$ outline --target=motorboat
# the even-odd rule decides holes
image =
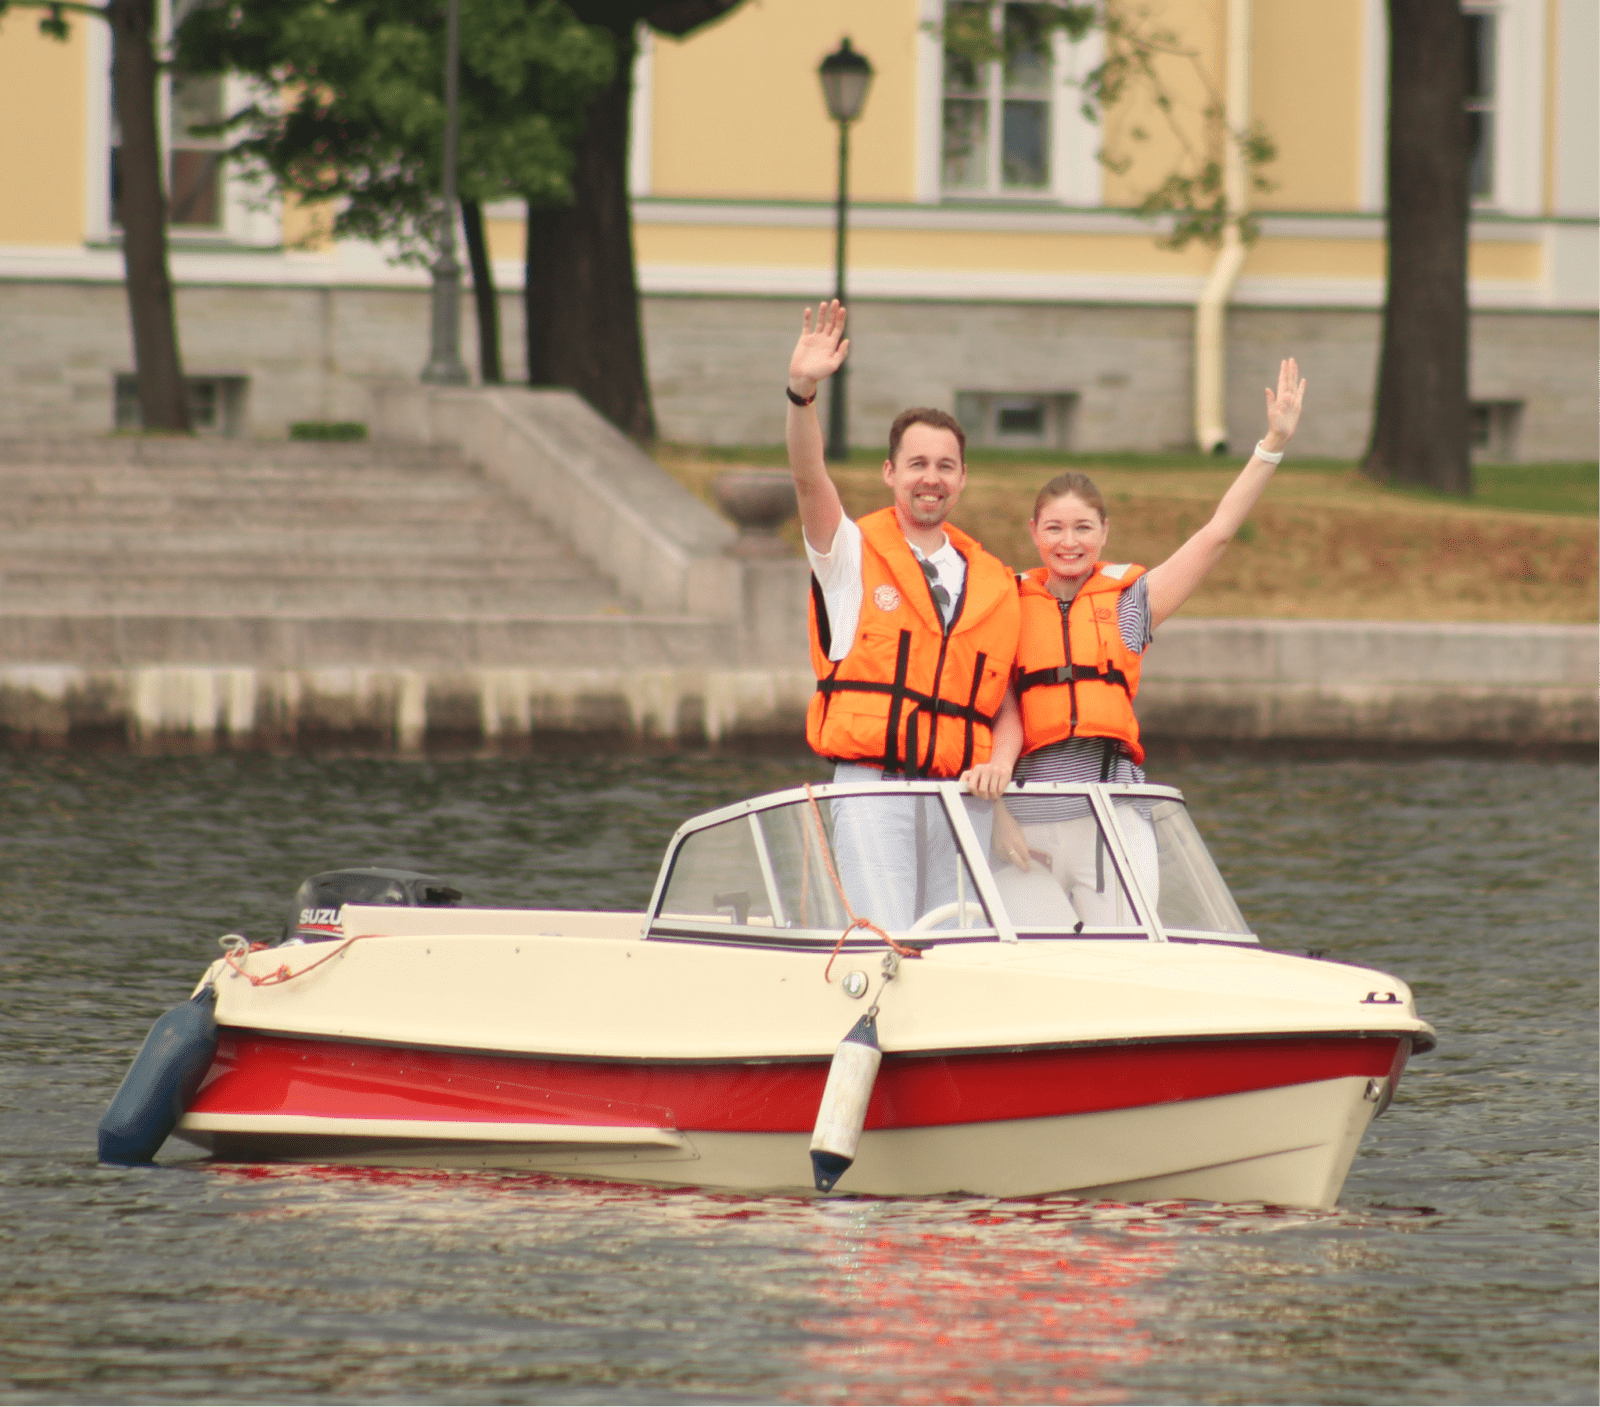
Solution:
[[[380,870],[336,904],[304,890],[286,939],[268,947],[231,935],[163,1039],[159,1022],[101,1128],[102,1157],[129,1162],[151,1155],[169,1130],[222,1160],[527,1169],[580,1177],[815,1194],[1023,1196],[1062,1192],[1103,1200],[1199,1199],[1322,1208],[1334,1205],[1368,1124],[1392,1102],[1408,1059],[1436,1043],[1406,984],[1374,969],[1264,948],[1241,915],[1176,789],[1151,785],[1013,785],[1002,806],[1054,817],[1064,850],[1022,853],[996,810],[949,781],[809,785],[743,801],[687,821],[672,837],[646,910],[626,912],[470,908],[443,882]]]

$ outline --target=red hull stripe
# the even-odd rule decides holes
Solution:
[[[213,1066],[191,1108],[194,1112],[303,1115],[345,1120],[378,1119],[556,1123],[739,1132],[800,1132],[812,1129],[829,1066],[825,1060],[672,1064],[436,1051],[224,1030]],[[1177,1102],[1341,1077],[1389,1075],[1400,1053],[1401,1037],[1346,1035],[1082,1046],[993,1053],[885,1056],[868,1109],[867,1128],[902,1128],[1057,1116]]]

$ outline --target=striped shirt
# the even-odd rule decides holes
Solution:
[[[1038,782],[1089,783],[1095,782],[1144,783],[1145,775],[1115,740],[1091,737],[1066,738],[1025,754],[1018,762],[1013,776],[1017,783]],[[1118,596],[1118,624],[1123,643],[1130,651],[1142,655],[1152,639],[1147,576],[1143,574]],[[1024,825],[1069,819],[1087,813],[1084,802],[1013,794],[1006,797],[1006,807],[1017,821]]]

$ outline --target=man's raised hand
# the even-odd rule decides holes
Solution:
[[[843,336],[847,310],[836,300],[818,305],[813,327],[813,310],[809,307],[804,311],[802,331],[791,359],[789,374],[789,386],[798,396],[809,397],[814,393],[818,384],[836,372],[843,363],[848,353],[849,343]]]

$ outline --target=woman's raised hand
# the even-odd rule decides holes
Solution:
[[[1268,439],[1277,441],[1266,445],[1270,451],[1277,452],[1294,434],[1302,408],[1306,382],[1300,378],[1297,363],[1293,357],[1281,361],[1278,387],[1276,393],[1270,388],[1265,389],[1268,426]]]
[[[800,396],[810,396],[818,384],[836,372],[843,363],[848,352],[849,342],[843,336],[847,312],[838,300],[819,304],[815,312],[815,323],[813,327],[813,310],[809,307],[804,311],[802,331],[792,356],[789,372],[789,386]]]

